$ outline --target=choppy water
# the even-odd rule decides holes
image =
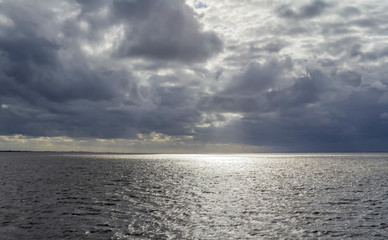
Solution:
[[[0,153],[0,239],[255,239],[336,238],[381,239],[388,238],[388,154],[309,154],[197,155],[111,155],[27,153]]]

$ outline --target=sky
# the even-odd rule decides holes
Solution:
[[[273,0],[84,0],[0,0],[0,150],[93,151],[126,152],[194,152],[301,152],[388,151],[388,1],[365,0]]]

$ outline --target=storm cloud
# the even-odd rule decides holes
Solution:
[[[116,54],[121,57],[141,57],[153,59],[182,61],[184,62],[203,61],[214,55],[222,50],[222,42],[216,33],[208,31],[202,31],[201,26],[195,16],[193,9],[188,6],[182,1],[169,0],[163,1],[114,1],[113,6],[116,16],[122,16],[122,20],[129,26],[125,26],[124,40],[120,43]]]
[[[170,143],[169,149],[199,149],[215,145],[256,147],[272,151],[387,151],[388,135],[388,71],[386,67],[388,56],[388,5],[379,1],[355,1],[351,4],[329,0],[271,1],[182,1],[178,0],[46,1],[2,0],[0,5],[0,135],[3,143],[15,138],[14,149],[24,148],[17,139],[52,139],[51,149],[55,151],[59,138],[77,141],[118,141],[128,140],[128,148],[134,143],[157,149],[156,145],[165,146]],[[128,151],[122,144],[119,151]]]

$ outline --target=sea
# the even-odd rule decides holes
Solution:
[[[388,153],[282,154],[107,154],[71,153],[1,152],[0,157],[0,239],[211,239],[388,239]]]

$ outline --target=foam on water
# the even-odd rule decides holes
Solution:
[[[26,153],[0,153],[0,236],[4,239],[224,239],[335,238],[382,239],[387,238],[388,206],[388,154],[271,154],[223,155],[113,155]]]

